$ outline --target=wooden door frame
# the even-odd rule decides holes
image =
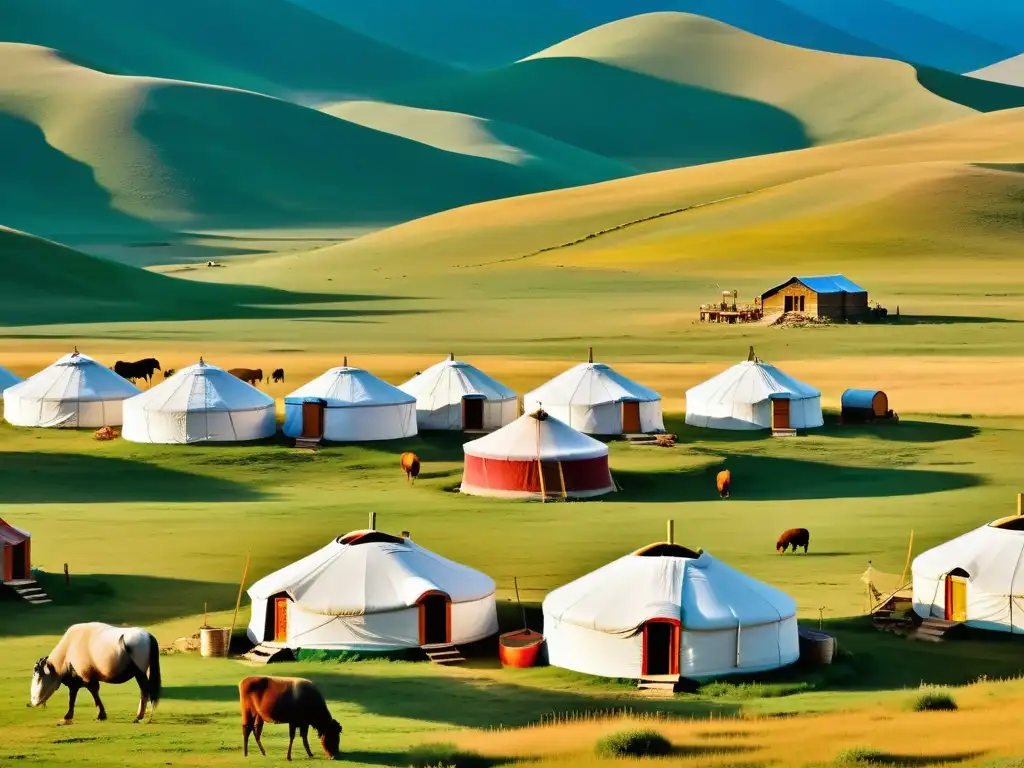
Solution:
[[[3,551],[2,572],[0,575],[0,581],[4,582],[13,580],[13,553],[11,545],[4,543],[2,546]]]
[[[770,398],[771,408],[771,429],[792,429],[792,413],[791,400],[788,398]],[[776,424],[776,403],[786,402],[786,425],[781,425]]]
[[[460,417],[462,430],[471,429],[485,429],[485,414],[487,397],[480,395],[467,395],[462,397],[460,402],[461,412]],[[480,427],[469,427],[466,423],[466,403],[471,400],[481,402]]]
[[[290,599],[285,595],[276,595],[272,598],[273,614],[273,625],[274,629],[272,641],[278,643],[288,643],[289,625],[288,606]],[[280,616],[278,609],[279,605],[283,605],[284,629],[284,639],[278,639],[278,631]]]
[[[642,633],[642,675],[648,675],[649,653],[647,627],[652,624],[667,624],[673,626],[672,638],[670,646],[671,652],[668,675],[679,675],[680,648],[681,644],[681,623],[680,619],[662,618],[653,618],[644,622]]]
[[[436,597],[441,597],[445,599],[446,607],[446,638],[445,643],[452,643],[451,623],[452,603],[450,595],[444,592],[437,590],[432,590],[424,593],[417,599],[416,603],[418,610],[419,640],[420,645],[426,645],[426,607],[423,601],[427,598]]]
[[[954,609],[953,602],[954,585],[959,582],[963,585],[964,609],[963,621],[966,622],[967,618],[967,589],[969,581],[969,575],[962,575],[958,573],[951,572],[946,574],[944,581],[945,599],[944,618],[948,621],[954,621],[953,614]],[[964,572],[958,568],[953,571],[960,571]]]

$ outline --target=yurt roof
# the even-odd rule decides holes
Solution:
[[[21,382],[23,380],[3,367],[0,367],[0,392]]]
[[[454,604],[482,599],[494,593],[496,584],[486,575],[466,566],[449,560],[418,545],[410,539],[391,536],[377,531],[361,530],[342,535],[314,553],[256,582],[247,592],[253,599],[265,599],[275,594],[286,593],[300,610],[331,615],[363,615],[413,607],[426,592],[437,591],[447,594]]]
[[[31,538],[29,532],[18,528],[8,523],[0,518],[0,542],[6,544],[15,545],[23,543]]]
[[[525,414],[501,429],[465,444],[464,449],[466,454],[486,459],[507,460],[582,460],[608,455],[608,447],[603,443],[574,429],[556,418],[542,411]]]
[[[1019,565],[1024,556],[1024,518],[1015,516],[996,520],[959,536],[919,555],[913,561],[912,568],[913,574],[934,578],[941,578],[956,568],[964,569],[971,577],[976,587],[981,587],[990,578],[998,582],[990,588],[1004,591],[1017,574]],[[1024,572],[1020,572],[1018,583],[1024,584]]]
[[[579,364],[557,376],[538,388],[526,394],[523,399],[531,403],[558,405],[598,405],[626,401],[638,401],[647,402],[661,400],[657,392],[626,377],[605,364],[588,362]]]
[[[26,400],[58,401],[71,400],[86,402],[126,399],[141,392],[133,384],[86,355],[75,352],[61,358],[45,369],[6,390],[5,396],[14,396]]]
[[[687,391],[687,398],[697,398],[709,402],[733,403],[738,402],[755,404],[775,396],[787,395],[792,399],[802,399],[820,397],[820,391],[796,379],[770,364],[757,360],[748,360],[736,364],[719,374]]]
[[[725,564],[703,551],[693,552],[677,545],[663,544],[647,547],[620,558],[550,593],[544,600],[544,613],[556,619],[586,628],[613,634],[630,634],[649,620],[658,618],[681,619],[684,629],[709,630],[772,623],[796,615],[796,604],[788,595]]]
[[[400,389],[420,400],[425,400],[438,407],[460,402],[465,396],[480,396],[493,401],[502,401],[516,398],[516,392],[469,363],[452,359],[447,359],[432,366],[400,385]]]
[[[217,366],[201,362],[181,369],[170,378],[132,398],[132,404],[147,411],[182,413],[206,411],[240,411],[263,410],[275,404],[272,398],[246,382]]]
[[[326,401],[328,407],[349,407],[415,403],[415,397],[373,375],[364,369],[346,366],[331,368],[315,379],[300,387],[285,398],[286,403],[301,402],[308,399],[321,399]]]

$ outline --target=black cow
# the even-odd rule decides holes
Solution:
[[[283,368],[277,368],[272,373],[272,379],[274,383],[280,383],[285,381],[285,372]]]
[[[150,385],[154,372],[161,369],[159,361],[154,358],[148,358],[134,362],[117,361],[113,368],[114,372],[126,379],[133,382],[139,379],[145,380]]]

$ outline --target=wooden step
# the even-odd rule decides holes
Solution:
[[[797,437],[797,429],[789,429],[777,428],[772,430],[772,437]]]
[[[253,664],[261,665],[265,665],[269,663],[292,660],[293,656],[292,652],[289,648],[278,646],[271,646],[263,644],[258,644],[241,657]]]
[[[308,438],[300,437],[295,440],[295,449],[317,451],[321,443],[321,438]]]
[[[659,691],[667,693],[674,693],[679,688],[682,678],[678,675],[646,675],[637,680],[637,687],[639,690],[654,691]]]
[[[443,665],[461,663],[466,662],[460,651],[453,644],[433,644],[421,646],[431,662]]]
[[[35,605],[41,605],[53,603],[46,593],[39,587],[38,582],[32,579],[21,579],[4,582],[4,586],[11,588],[16,594],[30,604]]]
[[[928,642],[941,642],[945,640],[949,632],[962,625],[960,622],[957,622],[934,618],[929,618],[923,620],[915,629],[907,633],[907,637]]]

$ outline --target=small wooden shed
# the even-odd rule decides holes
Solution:
[[[881,390],[847,389],[841,397],[841,410],[843,422],[868,421],[883,418],[887,418],[891,415],[887,395]]]
[[[31,537],[28,532],[17,528],[0,519],[0,582],[4,583],[23,580],[31,578]]]
[[[793,312],[816,317],[827,317],[835,320],[862,319],[870,314],[867,291],[842,275],[793,277],[761,294],[761,307],[764,315]]]

